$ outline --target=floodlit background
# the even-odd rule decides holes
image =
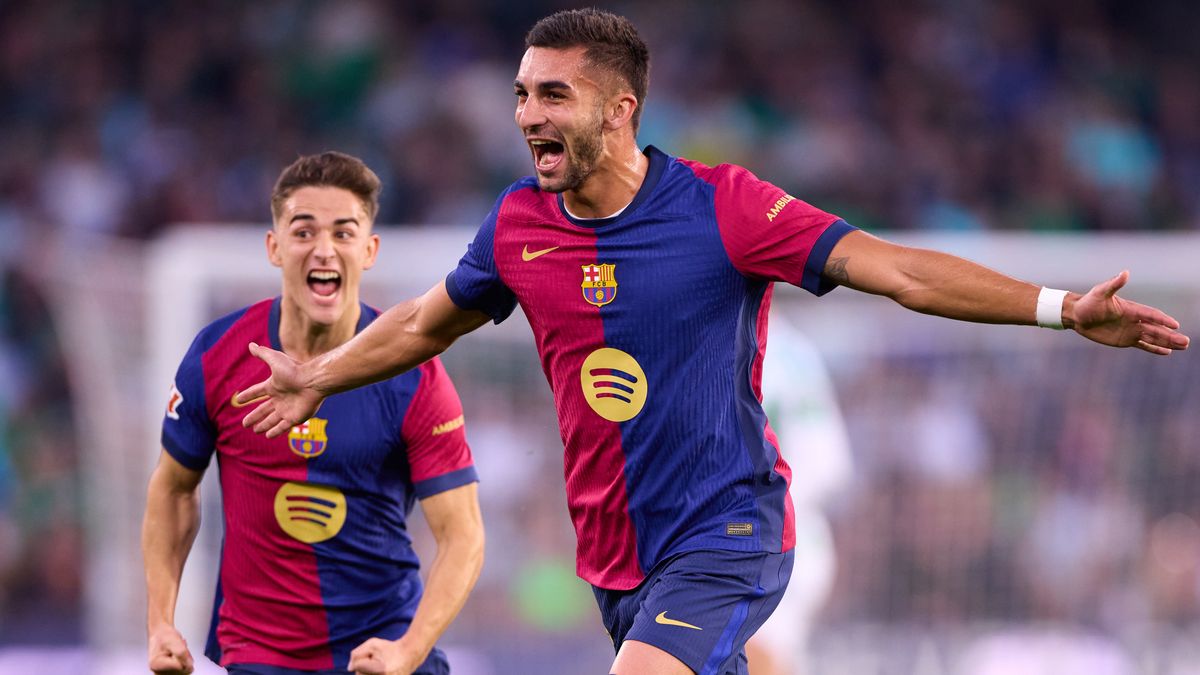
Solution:
[[[528,153],[513,125],[511,84],[529,25],[563,4],[551,2],[179,2],[0,2],[0,673],[137,673],[143,668],[144,602],[137,540],[146,481],[158,450],[157,429],[174,367],[197,328],[219,314],[278,290],[261,245],[272,180],[298,154],[337,148],[363,157],[384,179],[382,264],[366,276],[365,300],[383,307],[429,287],[451,269],[499,190],[530,170]],[[1162,307],[1200,334],[1200,6],[1191,1],[756,2],[606,4],[633,19],[651,47],[653,75],[640,140],[700,161],[741,163],[795,195],[884,237],[954,251],[1029,280],[1080,291],[1125,267],[1134,273],[1127,295]],[[854,477],[826,503],[839,563],[834,589],[815,626],[810,673],[913,675],[1020,673],[1200,674],[1200,358],[1195,350],[1164,359],[1106,349],[1052,331],[939,322],[842,289],[822,299],[780,288],[778,309],[812,340],[829,365],[850,434]],[[461,340],[445,358],[464,398],[490,543],[480,586],[445,640],[458,673],[602,673],[612,655],[589,590],[573,576],[574,533],[566,516],[558,430],[527,326],[519,316]],[[205,530],[190,561],[178,619],[197,655],[204,640],[219,536],[217,491],[205,484]],[[802,481],[804,448],[793,468]]]

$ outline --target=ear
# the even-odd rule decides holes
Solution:
[[[604,115],[605,113],[604,125],[607,130],[616,130],[631,125],[634,112],[638,105],[636,98],[631,91],[623,90],[612,95],[605,104]]]
[[[266,248],[268,259],[273,266],[278,267],[282,267],[282,259],[279,240],[276,234],[274,227],[266,232]]]
[[[375,264],[380,244],[380,237],[376,234],[371,234],[367,242],[367,255],[364,260],[363,269],[368,270],[372,268]]]

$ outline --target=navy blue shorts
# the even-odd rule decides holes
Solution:
[[[345,675],[348,671],[344,669],[308,670],[293,669],[278,666],[257,664],[231,664],[225,668],[230,675]],[[449,666],[444,653],[435,647],[424,662],[412,675],[449,675]]]
[[[720,550],[698,550],[678,554],[659,564],[638,587],[626,592],[593,588],[606,627],[617,651],[625,640],[636,640],[660,648],[678,658],[699,675],[744,675],[747,671],[744,645],[772,613],[782,597],[793,568],[794,553],[743,552]]]

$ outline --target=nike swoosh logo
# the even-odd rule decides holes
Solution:
[[[674,626],[698,630],[703,630],[702,628],[685,622],[672,619],[666,617],[666,610],[655,617],[655,622],[659,624]]]
[[[235,392],[232,396],[230,402],[234,408],[241,408],[246,407],[267,399],[269,397],[265,395],[243,402],[238,398],[240,392]]]
[[[556,246],[540,250],[531,252],[528,249],[528,245],[526,244],[522,251],[522,260],[527,262],[558,249],[560,247]]]

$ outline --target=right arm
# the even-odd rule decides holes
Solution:
[[[185,641],[174,626],[174,614],[182,571],[200,524],[198,487],[204,472],[187,469],[164,450],[149,482],[142,534],[142,549],[147,587],[147,619],[149,667],[153,672],[168,675],[192,673],[193,662]]]
[[[261,397],[269,397],[243,419],[243,424],[268,437],[278,436],[311,416],[324,398],[332,394],[386,379],[408,370],[443,352],[459,337],[474,330],[491,319],[485,312],[460,309],[450,297],[443,280],[421,296],[398,304],[385,312],[368,327],[347,343],[306,363],[300,363],[280,352],[252,344],[251,351],[271,367],[272,377],[239,393],[240,401],[249,401]]]

